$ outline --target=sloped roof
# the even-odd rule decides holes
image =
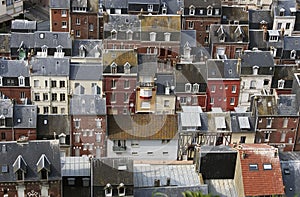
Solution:
[[[17,20],[13,20],[11,25],[11,29],[14,30],[36,30],[37,26],[37,22],[35,21],[30,21],[26,20],[16,19]]]
[[[292,64],[286,65],[277,65],[279,64],[275,65],[275,69],[274,74],[272,79],[272,83],[271,87],[277,89],[278,87],[278,80],[283,80],[285,81],[284,86],[284,88],[292,88],[293,79],[294,73],[297,69],[297,66],[295,65],[290,65]]]
[[[215,7],[221,7],[221,1],[219,0],[185,0],[184,2],[184,6],[185,8],[189,8],[192,4],[193,5],[196,7],[203,8],[207,8],[209,5]]]
[[[86,81],[94,80],[98,80],[96,81],[102,80],[103,66],[98,64],[71,64],[70,67],[70,74],[69,79],[72,80],[88,80]]]
[[[108,115],[108,138],[112,140],[116,139],[117,140],[126,140],[133,139],[148,140],[152,140],[173,139],[178,131],[177,115],[165,115],[143,114],[136,114],[131,116],[129,115],[113,115],[115,116]]]
[[[131,49],[127,50],[106,50],[103,54],[103,65],[106,66],[110,66],[113,62],[117,64],[117,65],[121,65],[123,66],[127,62],[132,66],[136,66],[138,63],[137,56],[137,52]]]
[[[62,157],[61,160],[62,175],[63,177],[74,176],[90,176],[90,169],[91,169],[89,157]]]
[[[70,70],[69,62],[69,58],[57,58],[49,57],[47,58],[36,58],[30,62],[32,66],[32,76],[69,76],[69,68]]]
[[[217,32],[220,29],[218,28],[223,28],[223,29],[225,36],[225,41],[224,43],[232,42],[234,43],[238,43],[237,39],[234,32],[235,32],[237,28],[240,28],[242,32],[243,36],[243,40],[239,43],[245,43],[249,42],[249,25],[237,25],[229,24],[231,25],[225,24],[213,24],[210,26],[210,30],[209,34],[211,43],[220,43],[219,38]]]
[[[29,77],[29,66],[27,66],[27,62],[22,60],[0,60],[0,75],[3,77],[17,77],[21,76],[25,77]]]
[[[286,50],[299,50],[300,46],[300,36],[285,36],[284,39],[284,45],[283,49]]]
[[[222,60],[213,59],[209,59],[207,62],[207,66],[208,72],[207,70],[208,78],[218,78],[231,79],[235,79],[239,78],[239,69],[241,68],[238,68],[238,60],[234,59]],[[215,73],[214,75],[211,73]]]
[[[127,8],[128,6],[128,1],[126,0],[105,0],[104,2],[104,6],[106,9],[115,8]]]
[[[37,123],[37,106],[35,105],[14,105],[14,127],[17,128],[31,128],[36,129]]]
[[[79,48],[82,47],[84,47],[85,51],[85,58],[100,58],[102,57],[102,53],[101,48],[102,50],[102,40],[93,40],[91,39],[87,40],[83,40],[79,39],[81,40],[73,40],[72,55],[74,57],[79,56],[80,52]]]
[[[157,65],[158,67],[157,59],[156,55],[142,54],[138,54],[138,72],[139,76],[154,76],[157,71]]]
[[[69,9],[70,7],[70,0],[65,0],[61,1],[55,0],[50,0],[49,5],[49,7],[53,9],[58,8],[58,9],[60,8]]]
[[[71,5],[72,3],[72,7],[87,7],[88,5],[88,1],[86,0],[72,0]]]
[[[209,187],[210,194],[215,195],[222,197],[238,197],[234,181],[233,179],[211,179],[206,181],[207,185],[208,183],[208,189]]]
[[[0,117],[11,118],[13,117],[13,104],[11,100],[9,99],[0,99]]]
[[[278,95],[277,105],[278,111],[278,115],[292,115],[296,116],[298,115],[297,104],[298,106],[296,95],[294,94],[289,95],[283,94],[282,95]]]
[[[271,15],[271,11],[269,10],[248,10],[249,16],[249,21],[250,27],[252,23],[256,23],[258,24],[262,21],[264,21],[268,23],[268,25],[272,25],[273,23],[273,17]]]
[[[137,32],[141,31],[141,22],[138,15],[131,15],[123,14],[121,15],[109,15],[108,17],[108,21],[104,23],[104,31],[109,31],[109,32],[113,30],[126,32],[129,30],[134,31],[132,32]]]
[[[49,137],[53,139],[54,138],[54,134],[58,135],[62,133],[69,135],[70,133],[70,120],[68,116],[66,115],[46,115],[38,114],[37,119],[37,138],[39,139],[43,139],[46,135],[49,139]]]
[[[244,132],[255,133],[255,127],[254,118],[252,117],[250,112],[241,113],[237,112],[231,112],[230,114],[231,118],[231,122],[232,132]],[[239,118],[243,118],[247,118],[250,128],[242,128],[240,123]],[[245,122],[246,119],[244,119]]]
[[[247,10],[246,12],[244,6],[239,7],[235,6],[222,6],[222,21],[226,22],[229,21],[233,22],[234,21],[245,22],[243,23],[248,22],[249,18],[249,14]]]
[[[274,195],[284,195],[284,189],[280,165],[279,157],[274,153],[279,151],[275,148],[265,144],[244,144],[238,149],[240,158],[242,172],[242,176],[244,188],[245,196],[251,196]],[[249,164],[257,164],[259,170],[250,170]],[[272,168],[271,170],[263,170],[263,164],[271,164]],[[242,155],[244,152],[246,155],[243,160]]]
[[[75,115],[105,115],[106,113],[106,99],[101,97],[100,95],[73,95],[73,96],[70,101],[70,114]]]

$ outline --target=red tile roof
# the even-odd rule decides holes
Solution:
[[[250,196],[273,195],[277,195],[284,194],[284,189],[281,171],[280,164],[279,155],[278,157],[277,149],[268,145],[264,144],[243,144],[238,147],[239,152],[239,156],[241,163],[242,174],[245,196]],[[263,164],[272,164],[272,170],[264,170]],[[252,164],[258,164],[258,170],[250,170],[249,165]],[[243,158],[243,154],[246,156]]]

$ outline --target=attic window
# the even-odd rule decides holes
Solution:
[[[118,196],[125,196],[125,188],[123,183],[120,183],[118,187],[117,186],[118,192]]]
[[[194,93],[198,93],[199,91],[199,84],[195,83],[194,85],[193,83],[193,91]]]
[[[286,175],[290,175],[290,170],[287,168],[284,169],[284,174]]]
[[[195,8],[192,4],[189,8],[189,15],[195,15]]]
[[[270,164],[263,164],[263,169],[266,170],[272,170],[272,165]]]
[[[185,92],[191,92],[191,85],[192,84],[189,83],[185,84]]]
[[[258,169],[258,164],[249,164],[249,170],[252,171],[257,171]]]
[[[40,33],[39,36],[40,39],[44,39],[45,35],[44,33]]]
[[[152,12],[153,10],[153,4],[149,4],[148,7],[148,12]]]
[[[7,173],[8,171],[8,165],[2,165],[1,170],[2,173]]]
[[[132,40],[133,38],[133,32],[130,30],[129,29],[126,33],[127,37],[127,40]]]
[[[285,80],[281,79],[279,80],[278,81],[278,89],[283,89],[284,87]]]
[[[108,197],[112,196],[112,187],[110,183],[109,183],[105,186],[104,191],[105,189],[104,193],[105,191],[105,196]]]
[[[68,185],[75,185],[75,178],[68,178],[67,181],[68,181]]]
[[[213,8],[210,6],[208,6],[207,9],[207,15],[211,16],[212,14]]]
[[[114,28],[111,32],[111,38],[112,40],[116,40],[117,38],[117,32]]]
[[[294,50],[293,49],[290,53],[290,57],[291,59],[295,59],[296,57],[296,51]]]

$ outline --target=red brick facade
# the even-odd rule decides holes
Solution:
[[[98,20],[97,13],[71,13],[71,31],[73,34],[75,39],[99,39],[99,24]]]
[[[50,28],[52,32],[69,32],[70,30],[70,14],[68,9],[51,9],[50,12],[50,20],[51,26]]]
[[[21,104],[23,99],[25,102],[25,98],[31,99],[31,91],[30,87],[0,87],[0,94],[7,96],[9,99],[13,99],[15,100],[17,104]],[[22,100],[20,99],[23,98]]]

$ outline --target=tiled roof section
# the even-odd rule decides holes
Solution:
[[[177,164],[173,165],[161,165],[141,164],[135,164],[134,167],[134,187],[136,188],[147,187],[154,187],[154,180],[156,179],[160,180],[161,185],[166,185],[167,181],[167,178],[170,178],[170,185],[183,186],[197,186],[201,185],[199,177],[195,171],[195,169],[194,165],[181,165]]]
[[[138,72],[139,76],[154,76],[157,71],[157,57],[156,55],[142,54],[138,54]]]
[[[6,147],[6,153],[0,153],[0,165],[4,164],[8,165],[8,173],[2,173],[0,177],[0,182],[16,182],[16,176],[13,170],[13,164],[16,160],[19,155],[22,155],[22,157],[26,163],[27,167],[26,174],[24,180],[27,181],[36,181],[40,180],[40,175],[38,174],[37,165],[36,165],[43,153],[48,158],[51,164],[51,169],[48,175],[48,181],[62,180],[61,179],[60,152],[58,141],[51,141],[45,140],[41,141],[30,141],[25,143],[9,142],[3,142],[0,144],[1,148]]]
[[[133,177],[133,160],[129,158],[103,158],[99,159],[93,159],[92,161],[92,165],[94,176],[93,175],[94,186],[106,186],[107,183],[110,183],[112,185],[118,185],[122,182],[125,186],[128,185],[133,186],[134,182]],[[124,170],[119,170],[121,168]]]
[[[9,99],[0,99],[0,117],[11,118],[13,117],[13,104],[11,100]]]
[[[22,60],[0,60],[0,75],[3,77],[17,77],[21,76],[25,77],[29,77],[29,67],[27,66],[27,62]]]
[[[278,111],[278,115],[292,115],[296,116],[298,115],[297,104],[297,99],[295,94],[290,95],[282,94],[283,95],[278,95],[277,105]]]
[[[115,116],[109,115],[108,118],[108,138],[112,140],[116,139],[117,140],[127,140],[131,139],[150,140],[173,139],[177,132],[177,115],[165,115],[143,114],[136,114],[131,116],[129,115],[113,115]]]
[[[246,12],[244,7],[239,7],[233,6],[235,7],[226,6],[222,6],[222,21],[232,21],[230,22],[239,21],[240,23],[243,22],[248,22],[249,16],[248,12],[247,10]]]
[[[103,55],[103,65],[106,66],[110,66],[113,62],[117,64],[118,65],[125,65],[127,61],[131,66],[136,66],[137,64],[137,53],[133,50],[106,50]]]
[[[37,106],[35,105],[15,105],[14,108],[14,127],[17,128],[31,128],[35,129],[37,125]]]
[[[69,76],[69,67],[70,69],[69,63],[69,59],[67,58],[55,58],[51,57],[53,58],[41,58],[35,59],[30,62],[32,66],[32,76]]]
[[[88,5],[88,1],[86,0],[72,0],[71,5],[72,3],[72,7],[85,7],[85,9]]]
[[[245,196],[252,196],[275,195],[284,195],[284,189],[282,177],[281,173],[279,157],[277,155],[277,149],[268,145],[264,144],[243,144],[239,149],[239,155],[241,163],[242,175],[244,188]],[[257,164],[259,170],[250,170],[249,164]],[[271,164],[272,170],[264,170],[263,167],[264,164]],[[243,153],[247,155],[243,158]]]
[[[128,1],[126,0],[105,0],[104,2],[104,6],[106,9],[115,8],[127,8],[128,6]]]
[[[209,59],[207,62],[207,66],[208,72],[207,70],[208,78],[219,78],[230,79],[234,79],[238,78],[239,80],[239,75],[238,60],[233,59],[229,60],[223,60]],[[211,73],[215,73],[214,75]]]
[[[249,26],[247,25],[231,25],[225,24],[227,25],[221,24],[212,24],[210,28],[209,36],[210,36],[211,43],[220,43],[218,35],[218,32],[219,28],[223,28],[223,29],[225,36],[225,43],[231,42],[235,43],[239,42],[238,41],[236,37],[235,30],[237,33],[237,28],[240,28],[242,32],[243,38],[242,42],[241,43],[249,42]]]
[[[36,30],[37,26],[37,22],[35,21],[31,21],[25,20],[15,19],[17,20],[13,20],[11,25],[11,29],[14,30]]]
[[[0,53],[10,53],[10,46],[11,38],[11,34],[0,34]]]
[[[55,8],[60,9],[69,9],[70,7],[70,0],[65,0],[61,1],[55,0],[50,0],[49,5],[50,8],[55,9]]]
[[[40,115],[40,113],[37,117],[37,128],[38,132],[37,135],[38,139],[42,139],[45,137],[53,139],[54,138],[54,134],[58,135],[62,133],[69,135],[70,133],[70,121],[68,116],[64,115]]]
[[[63,177],[85,176],[87,177],[90,176],[90,169],[91,169],[89,157],[62,157],[61,160],[61,173]]]
[[[234,180],[232,179],[211,179],[206,182],[207,183],[209,188],[210,194],[215,195],[221,197],[238,197],[237,192],[235,186]]]
[[[80,52],[79,52],[81,47],[83,47],[85,51],[85,58],[98,58],[102,56],[102,50],[101,52],[102,46],[102,41],[100,40],[94,40],[90,39],[92,40],[74,40],[73,43],[72,52],[72,56],[80,56]]]
[[[141,21],[140,21],[138,16],[136,15],[127,15],[121,14],[123,15],[110,15],[108,16],[108,20],[105,24],[104,22],[104,31],[112,31],[112,30],[128,32],[126,31],[130,30],[134,32],[140,32],[141,30]]]
[[[221,1],[219,0],[185,0],[184,2],[184,6],[185,8],[189,8],[192,4],[193,5],[197,8],[207,8],[209,6],[217,7],[221,7]]]
[[[73,95],[73,96],[70,101],[70,114],[73,115],[105,115],[106,113],[106,99],[101,97],[100,95]]]
[[[299,50],[300,46],[300,36],[285,36],[284,39],[284,45],[283,49],[286,50]]]
[[[255,133],[255,121],[254,117],[252,117],[250,112],[240,113],[236,112],[232,112],[230,113],[231,119],[231,124],[232,132],[244,132]],[[239,121],[239,117],[244,117],[248,118],[249,124],[250,124],[250,128],[248,129],[242,129]]]
[[[297,69],[297,66],[295,65],[275,65],[275,68],[274,75],[272,79],[272,83],[271,88],[278,88],[278,80],[284,80],[284,88],[292,88],[293,78],[294,73]]]
[[[71,64],[70,67],[70,77],[69,75],[70,80],[85,80],[90,81],[92,80],[97,81],[102,80],[103,66],[98,64]]]

